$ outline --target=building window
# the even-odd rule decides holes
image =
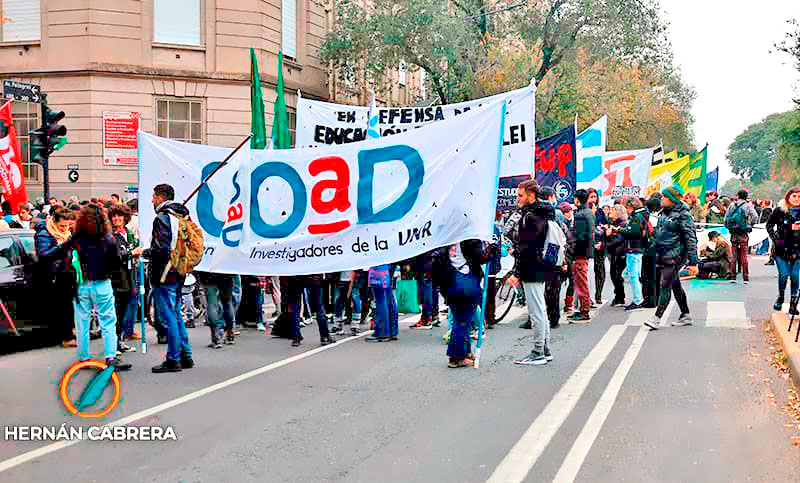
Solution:
[[[297,0],[282,0],[282,52],[284,56],[289,57],[293,59],[297,59]]]
[[[13,114],[14,122],[20,144],[23,171],[24,177],[27,183],[41,181],[41,176],[40,165],[35,163],[30,163],[29,138],[29,131],[40,127],[39,114],[40,104],[21,102],[15,101],[13,104]]]
[[[197,46],[201,45],[201,0],[154,0],[154,41],[160,43]]]
[[[296,130],[297,116],[295,108],[287,107],[288,128],[291,136],[291,146],[295,148],[296,142]]]
[[[41,29],[40,0],[1,0],[0,4],[2,20],[0,27],[2,31],[2,41],[7,42],[32,41],[39,41],[41,38]]]
[[[203,128],[202,105],[201,100],[169,99],[157,99],[156,104],[157,135],[165,138],[198,144],[202,143]]]

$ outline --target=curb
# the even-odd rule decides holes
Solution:
[[[789,316],[784,312],[776,312],[771,313],[770,321],[773,331],[776,334],[784,353],[787,357],[787,365],[789,366],[791,377],[795,384],[800,386],[800,343],[795,342],[794,338],[796,334],[797,328],[800,323],[800,316],[795,317],[794,324],[792,328],[792,333],[788,332],[789,320]]]

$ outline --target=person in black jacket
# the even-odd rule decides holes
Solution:
[[[683,193],[680,185],[674,185],[663,190],[661,200],[662,210],[655,229],[654,240],[658,266],[660,270],[660,289],[659,304],[654,316],[647,320],[644,324],[654,330],[658,330],[662,318],[671,299],[671,292],[675,294],[676,300],[681,311],[678,321],[673,321],[672,326],[686,326],[692,324],[692,319],[690,315],[686,295],[681,284],[678,272],[687,260],[690,272],[697,273],[697,240],[694,224],[688,206],[682,201]]]
[[[800,295],[800,187],[796,187],[789,190],[784,199],[780,201],[778,206],[771,214],[766,227],[770,237],[773,241],[775,249],[775,261],[779,272],[778,283],[778,296],[773,308],[777,311],[782,310],[787,279],[791,278],[790,304],[789,311],[790,315],[800,315],[798,311],[798,299]]]
[[[632,303],[625,308],[629,311],[644,308],[644,300],[641,280],[643,263],[643,252],[648,247],[650,237],[648,221],[649,215],[641,200],[635,196],[625,199],[625,205],[628,215],[628,224],[619,232],[625,240],[625,248],[627,272],[632,292]]]
[[[657,257],[655,245],[651,239],[643,251],[642,268],[642,274],[641,279],[644,304],[643,302],[643,308],[656,308],[658,304],[659,289],[658,289],[660,273],[657,267]],[[654,193],[646,203],[647,212],[642,214],[646,219],[651,221],[652,226],[657,225],[657,216],[661,209],[661,197],[660,193]]]
[[[173,229],[172,225],[177,222],[176,215],[186,216],[190,213],[182,204],[174,202],[174,189],[169,184],[160,184],[154,187],[152,201],[156,214],[153,224],[150,247],[146,249],[140,246],[131,252],[135,256],[142,256],[150,261],[150,283],[157,319],[165,323],[168,347],[166,359],[161,365],[151,368],[154,373],[176,372],[193,367],[192,352],[182,314],[182,290],[184,278],[170,263]]]
[[[111,278],[114,273],[119,270],[121,263],[119,248],[111,233],[111,225],[104,209],[96,204],[90,204],[81,209],[73,236],[66,244],[74,249],[81,272],[77,274],[79,284],[76,299],[74,303],[76,328],[78,344],[78,356],[80,360],[89,360],[89,339],[90,323],[92,308],[96,307],[104,345],[105,362],[110,366],[114,366],[118,370],[128,370],[132,366],[117,359],[118,340],[116,328],[117,322]]]
[[[574,291],[573,264],[575,239],[574,236],[574,209],[572,205],[566,202],[562,202],[559,206],[559,210],[563,214],[567,230],[566,234],[567,238],[567,244],[565,252],[565,256],[567,264],[567,271],[563,275],[567,282],[567,286],[564,303],[564,313],[571,316],[574,305]]]
[[[595,232],[594,249],[594,280],[595,284],[594,301],[598,306],[602,304],[602,293],[606,277],[606,266],[605,262],[607,253],[606,246],[605,234],[602,230]],[[595,216],[595,227],[610,225],[603,208],[601,210],[598,191],[593,188],[588,188],[589,197],[588,202]]]
[[[545,284],[559,276],[557,271],[544,265],[543,251],[550,221],[555,221],[555,210],[553,206],[540,200],[536,182],[531,180],[521,183],[518,189],[524,193],[523,198],[522,216],[519,223],[519,243],[515,261],[514,274],[511,278],[511,284],[515,285],[521,281],[524,289],[528,311],[534,333],[534,346],[530,354],[514,363],[525,365],[544,365],[553,359],[550,348],[550,325],[546,315]]]
[[[70,229],[73,219],[73,213],[62,207],[56,207],[46,220],[35,225],[34,239],[37,259],[34,269],[32,283],[37,294],[49,294],[48,303],[36,304],[36,317],[40,320],[47,321],[61,340],[63,348],[78,347],[73,333],[74,323],[74,311],[73,300],[77,286],[74,273],[70,271],[71,261],[71,252],[65,244],[71,236]]]
[[[578,209],[575,215],[574,229],[575,237],[573,272],[575,286],[580,304],[580,310],[570,317],[570,321],[582,323],[590,321],[589,313],[591,306],[588,277],[589,267],[589,260],[594,257],[594,247],[595,217],[588,202],[589,194],[586,189],[576,190],[575,199]]]
[[[617,204],[612,207],[609,213],[610,225],[605,228],[606,248],[610,263],[610,276],[614,289],[614,298],[611,304],[612,307],[624,306],[625,302],[625,295],[623,273],[626,267],[626,241],[622,234],[627,222],[627,212],[622,204]]]

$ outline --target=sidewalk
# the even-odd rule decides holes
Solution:
[[[776,335],[783,349],[784,354],[786,357],[786,363],[789,367],[791,372],[791,376],[795,384],[800,386],[800,343],[795,342],[795,338],[800,322],[800,316],[795,317],[791,332],[788,331],[790,319],[788,314],[782,311],[776,312],[771,313],[770,321],[773,331]]]

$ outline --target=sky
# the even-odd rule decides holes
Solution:
[[[720,167],[719,186],[734,175],[725,158],[728,147],[739,133],[772,113],[790,110],[794,105],[791,99],[800,96],[800,73],[792,65],[790,55],[774,52],[773,44],[783,39],[788,27],[786,21],[792,17],[800,18],[800,0],[762,0],[758,2],[747,0],[661,0],[662,9],[667,13],[675,60],[686,82],[695,88],[697,96],[693,106],[695,143],[699,149],[708,143],[708,170]]]

